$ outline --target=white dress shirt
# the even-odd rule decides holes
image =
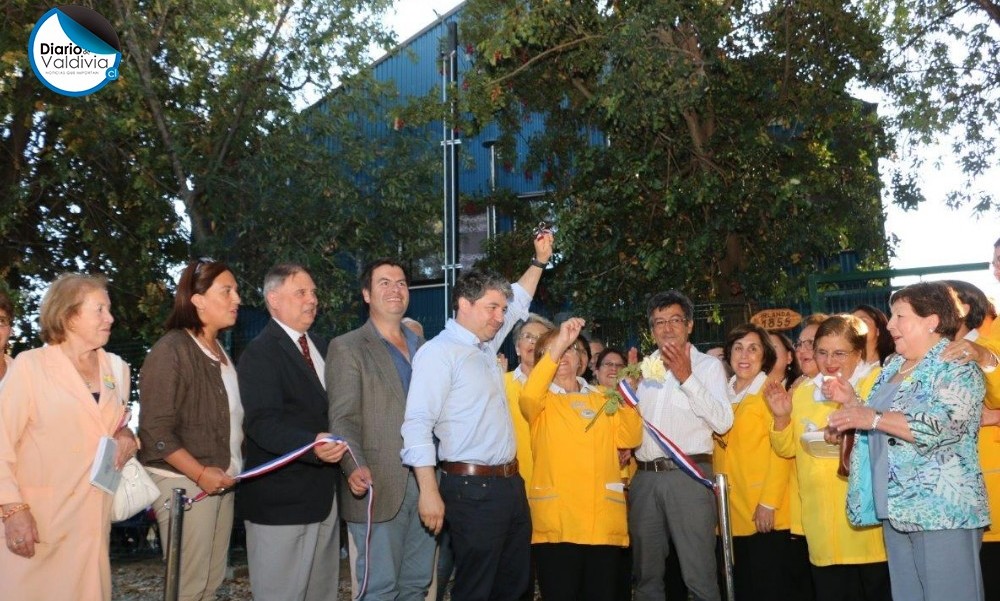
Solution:
[[[302,335],[306,335],[306,340],[308,344],[310,356],[312,360],[313,368],[316,373],[318,378],[324,389],[326,389],[325,376],[325,362],[324,357],[315,346],[311,339],[306,332],[299,332],[275,318],[274,320],[286,333],[292,340],[296,349],[301,353],[301,348],[298,341]]]
[[[686,454],[711,454],[713,447],[712,433],[722,434],[730,429],[734,418],[729,399],[727,378],[723,363],[715,358],[700,352],[691,344],[690,349],[692,373],[682,385],[672,373],[668,371],[665,381],[659,382],[646,378],[641,381],[637,392],[641,414],[662,432]],[[651,461],[665,456],[664,452],[653,438],[644,430],[642,443],[636,452],[636,458],[641,461]],[[652,355],[659,357],[659,350]]]

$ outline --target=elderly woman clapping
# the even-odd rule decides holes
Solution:
[[[816,328],[814,343],[810,345],[818,368],[814,378],[799,385],[791,395],[774,381],[765,384],[765,398],[774,416],[771,443],[778,455],[795,459],[802,530],[808,542],[808,551],[817,600],[856,599],[867,601],[886,601],[891,598],[885,552],[880,526],[856,528],[848,522],[844,507],[848,489],[846,480],[838,475],[837,448],[823,444],[823,430],[830,416],[841,407],[831,395],[834,382],[865,397],[878,374],[878,369],[866,371],[864,365],[866,337],[866,328],[861,320],[850,315],[836,315],[827,318]]]
[[[945,360],[941,355],[959,328],[960,317],[948,287],[940,282],[923,282],[906,287],[892,295],[889,328],[898,355],[886,364],[865,405],[855,403],[853,392],[838,385],[834,397],[845,406],[830,416],[829,427],[838,431],[857,427],[859,434],[852,458],[848,504],[849,516],[855,525],[881,523],[888,557],[893,599],[922,601],[984,598],[978,553],[984,528],[989,522],[985,486],[976,450],[985,389],[981,369],[973,364]]]
[[[0,552],[0,582],[11,599],[111,599],[111,578],[109,556],[110,514],[112,495],[91,484],[91,471],[102,437],[113,437],[118,446],[115,464],[118,469],[137,449],[133,434],[124,425],[129,385],[128,369],[119,358],[104,351],[114,320],[104,278],[66,273],[58,278],[46,293],[40,309],[41,338],[47,345],[20,353],[0,390],[0,501],[6,546]]]

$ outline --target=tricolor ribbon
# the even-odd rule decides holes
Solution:
[[[315,447],[321,444],[346,442],[340,438],[331,436],[316,440],[281,456],[253,468],[244,471],[234,477],[237,482],[247,479],[261,476],[276,470],[296,460]],[[374,493],[373,485],[369,482],[367,512],[367,523],[365,539],[365,573],[360,585],[358,593],[355,599],[359,599],[365,594],[368,583],[369,576],[370,556]],[[189,506],[194,503],[200,501],[209,496],[204,490],[194,497],[186,499],[185,503]],[[357,463],[352,451],[348,445],[347,451]]]
[[[621,379],[618,384],[618,389],[625,403],[634,409],[640,416],[647,431],[665,453],[669,459],[673,461],[678,468],[698,482],[714,491],[715,485],[711,479],[707,478],[698,465],[662,432],[641,415],[637,395],[625,379]]]

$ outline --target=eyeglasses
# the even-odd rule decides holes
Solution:
[[[217,261],[212,258],[206,257],[202,257],[197,259],[196,268],[195,266],[194,275],[199,276],[201,271],[204,266],[209,265]]]
[[[685,317],[677,316],[673,316],[665,319],[657,319],[652,322],[652,327],[655,329],[661,328],[667,325],[671,327],[678,327],[687,324],[689,320]]]
[[[605,361],[600,364],[599,367],[605,367],[619,369],[625,367],[624,363],[617,362],[613,362]]]
[[[841,361],[845,360],[856,351],[847,351],[839,350],[830,352],[826,350],[817,350],[815,353],[816,358],[825,360],[832,358]]]
[[[814,339],[800,339],[794,343],[793,347],[797,349],[812,350],[814,347]]]
[[[529,332],[525,332],[520,335],[519,339],[528,341],[533,342],[537,342],[540,336]]]

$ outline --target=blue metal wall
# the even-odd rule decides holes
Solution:
[[[373,66],[375,77],[379,82],[394,82],[401,99],[425,96],[433,92],[440,99],[441,73],[441,54],[447,39],[448,23],[459,22],[463,5],[460,4],[376,62]],[[483,195],[489,192],[490,152],[483,144],[496,139],[498,134],[496,124],[489,124],[476,135],[462,137],[461,151],[462,167],[459,177],[460,193],[472,195]],[[519,158],[526,155],[530,138],[545,129],[542,115],[532,115],[519,137],[512,157],[508,152],[497,166],[497,187],[519,194],[535,194],[545,190],[538,174],[526,174]],[[462,30],[459,24],[459,85],[464,75],[472,66],[467,46],[462,39]],[[370,134],[377,136],[391,135],[391,117],[387,116],[380,123],[370,124]],[[441,138],[441,122],[435,122],[426,127],[437,140]],[[506,161],[508,168],[503,168]]]
[[[460,4],[373,64],[372,68],[377,82],[393,82],[401,102],[433,94],[439,100],[442,82],[441,71],[441,51],[446,47],[448,24],[459,21],[463,5]],[[521,195],[536,195],[544,191],[540,175],[527,173],[520,159],[527,154],[530,137],[544,130],[544,119],[539,115],[532,115],[517,139],[517,147],[512,154],[506,148],[503,156],[496,161],[496,187]],[[459,189],[461,194],[475,196],[486,195],[490,191],[491,151],[483,143],[496,140],[498,133],[496,124],[489,124],[476,135],[463,137],[460,149]],[[408,315],[421,322],[429,339],[443,328],[446,315],[442,289],[431,282],[414,282]],[[361,124],[367,135],[376,138],[394,135],[393,116],[386,114],[381,118]],[[462,40],[462,31],[459,23],[459,86],[463,75],[472,67],[468,47]],[[425,126],[436,152],[441,153],[442,123],[436,122]],[[509,218],[499,216],[497,227],[499,231],[508,231],[514,226]],[[325,109],[325,99],[314,108],[321,111]],[[326,144],[335,145],[337,140],[328,140]]]

